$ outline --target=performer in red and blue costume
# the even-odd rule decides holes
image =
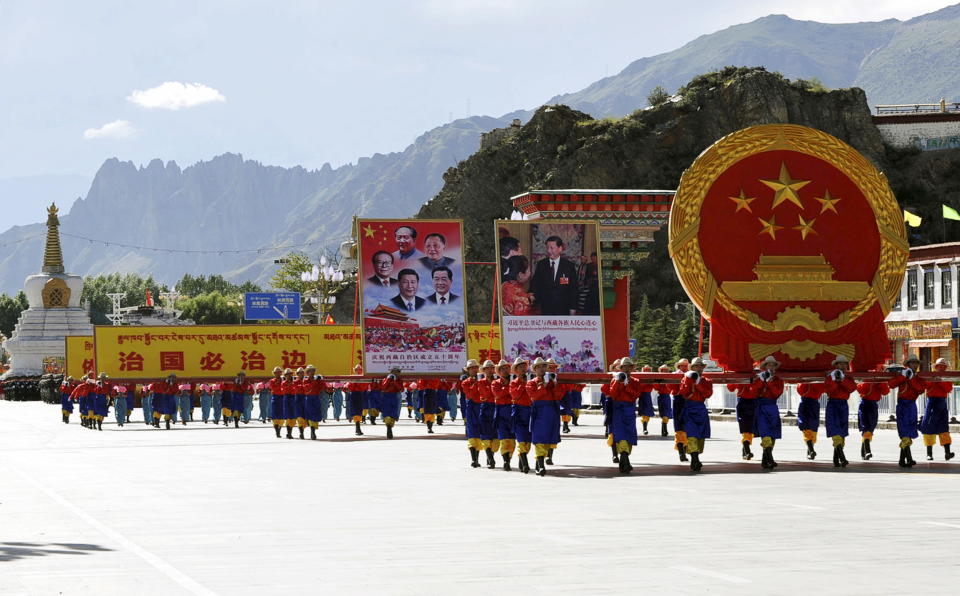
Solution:
[[[282,410],[285,416],[286,436],[287,439],[293,439],[292,432],[297,423],[296,396],[299,389],[299,384],[295,377],[295,372],[289,368],[284,370],[284,378],[281,389],[281,393],[283,396],[283,403]]]
[[[835,368],[827,374],[824,386],[828,399],[825,415],[825,423],[827,435],[832,439],[834,450],[833,461],[834,467],[845,467],[849,464],[844,452],[845,440],[849,433],[849,406],[848,402],[850,394],[856,390],[856,381],[849,372],[849,361],[844,355],[837,355],[831,363]]]
[[[668,437],[668,423],[674,415],[672,406],[672,402],[670,393],[672,385],[663,383],[654,384],[654,388],[657,392],[657,409],[658,415],[661,419],[661,437]],[[663,373],[672,373],[671,368],[667,365],[662,365],[658,367],[658,372]]]
[[[495,409],[495,425],[500,454],[503,460],[503,468],[506,472],[511,470],[511,459],[516,447],[516,442],[512,422],[512,398],[510,394],[510,376],[511,364],[502,358],[496,367],[496,374],[490,385],[494,397]]]
[[[620,361],[619,357],[611,363],[608,370],[611,375],[611,379],[600,386],[600,405],[603,416],[604,434],[606,438],[607,446],[611,448],[613,463],[619,463],[619,454],[613,440],[611,419],[612,413],[611,385],[613,378],[619,374]]]
[[[175,374],[171,373],[165,380],[152,383],[151,388],[153,392],[153,398],[152,402],[153,406],[154,426],[159,429],[161,417],[165,420],[166,429],[170,429],[172,417],[176,407],[174,398],[179,390]]]
[[[68,376],[61,384],[60,388],[61,406],[62,419],[63,423],[68,424],[70,416],[74,410],[74,406],[71,395],[78,384],[72,376]]]
[[[776,468],[778,464],[773,457],[773,450],[776,441],[782,437],[782,425],[777,401],[784,391],[784,381],[775,373],[781,364],[770,354],[761,363],[761,373],[752,381],[752,385],[757,394],[757,431],[761,438],[761,446],[763,450],[762,461],[762,468],[770,470]]]
[[[316,434],[322,415],[322,403],[321,394],[326,393],[328,389],[326,384],[322,377],[316,375],[316,368],[311,364],[306,367],[305,372],[305,376],[301,383],[301,387],[304,393],[304,416],[310,428],[310,440],[316,440]],[[301,439],[302,437],[302,427],[301,429]]]
[[[705,405],[705,400],[712,396],[713,390],[712,382],[703,376],[705,364],[701,357],[696,357],[689,364],[690,371],[686,372],[679,386],[679,391],[684,399],[684,424],[687,437],[687,451],[690,456],[690,467],[692,471],[699,472],[702,468],[702,463],[699,458],[704,451],[705,441],[711,437],[711,429],[709,415]]]
[[[743,460],[751,460],[754,454],[751,449],[752,443],[756,430],[757,391],[751,383],[744,384],[728,384],[727,389],[737,394],[736,416],[741,435],[742,455]],[[754,364],[754,375],[759,374],[759,363]]]
[[[440,379],[433,378],[429,379],[419,379],[417,383],[420,399],[420,410],[423,420],[427,424],[427,434],[434,434],[433,426],[436,423],[438,411],[438,403],[437,392],[441,383]]]
[[[918,427],[918,416],[916,400],[926,389],[926,382],[918,376],[921,361],[916,355],[910,355],[904,362],[904,367],[895,373],[895,376],[888,381],[889,386],[898,390],[896,409],[896,419],[898,434],[900,438],[900,455],[898,465],[902,467],[911,467],[917,463],[912,456],[911,447],[913,440],[919,436]]]
[[[401,373],[401,368],[396,366],[391,368],[389,374],[380,382],[380,404],[384,417],[384,421],[386,428],[386,435],[388,439],[394,439],[393,428],[400,416],[401,400],[401,394],[404,389],[403,383],[400,377]]]
[[[462,407],[466,438],[471,457],[471,467],[477,468],[481,466],[478,460],[479,454],[483,449],[483,443],[481,436],[480,409],[482,402],[479,385],[479,374],[480,364],[474,359],[469,359],[464,368],[464,373],[460,379],[460,387],[464,396]]]
[[[92,410],[88,403],[90,399],[91,391],[95,382],[94,377],[94,373],[90,370],[82,382],[75,387],[71,393],[70,399],[78,404],[82,426],[90,428],[93,423],[91,418],[88,414],[88,410]]]
[[[490,360],[486,360],[481,366],[477,384],[481,396],[480,417],[480,436],[486,456],[488,468],[492,469],[496,467],[494,454],[499,448],[499,441],[497,437],[496,420],[496,406],[495,397],[492,390],[492,384],[495,374],[495,364]]]
[[[619,468],[620,474],[629,474],[633,468],[628,458],[637,442],[636,410],[635,405],[641,393],[641,383],[631,376],[635,366],[633,361],[628,357],[619,359],[619,371],[615,373],[609,385],[610,429],[609,440],[617,450]]]
[[[685,427],[684,410],[685,404],[683,395],[680,393],[679,384],[669,386],[673,401],[675,440],[674,448],[678,452],[679,460],[683,462],[689,461],[686,454],[687,446],[687,435]],[[689,360],[685,357],[677,361],[675,373],[681,373],[685,374],[689,369]]]
[[[923,435],[928,462],[933,460],[933,447],[939,437],[940,446],[944,447],[944,459],[948,461],[956,455],[950,450],[952,441],[949,430],[949,410],[946,398],[952,394],[953,388],[953,383],[949,381],[926,381],[926,407],[918,429]],[[948,364],[944,358],[939,358],[934,364],[934,372],[941,373],[947,370]]]
[[[347,400],[346,415],[355,423],[355,436],[363,436],[361,425],[363,420],[364,400],[364,395],[368,388],[368,384],[357,381],[350,381],[345,386],[345,391]],[[354,367],[354,373],[358,375],[362,374],[362,368],[359,364]]]
[[[518,356],[511,367],[511,379],[509,385],[509,390],[512,402],[511,409],[511,423],[518,450],[518,460],[521,472],[529,473],[530,469],[528,458],[528,454],[532,446],[530,428],[530,421],[532,402],[526,390],[526,384],[529,379],[527,371],[528,362]]]
[[[559,403],[563,396],[558,387],[557,373],[548,372],[548,363],[539,357],[530,365],[536,377],[527,383],[527,392],[532,400],[532,408],[530,425],[532,441],[534,445],[536,458],[535,470],[538,475],[543,476],[547,473],[545,465],[553,465],[552,455],[561,440],[560,435],[560,407]]]
[[[286,420],[284,408],[284,404],[285,396],[282,376],[285,372],[278,366],[272,370],[274,376],[267,382],[270,392],[270,411],[271,419],[275,432],[277,438],[281,438],[281,429],[284,425]],[[286,372],[292,374],[288,368]]]
[[[887,383],[863,382],[857,384],[857,391],[861,399],[858,409],[858,429],[861,434],[861,459],[866,460],[872,459],[871,442],[878,423],[878,409],[879,401],[890,392]]]
[[[820,397],[825,391],[824,383],[801,383],[796,386],[801,399],[798,408],[797,423],[798,429],[802,431],[802,436],[807,448],[807,459],[812,460],[816,457],[815,445],[817,441],[818,432],[820,421]]]
[[[643,435],[648,435],[648,423],[651,418],[655,416],[652,398],[652,393],[655,385],[647,383],[640,383],[640,394],[637,406],[642,425],[642,431]],[[645,365],[641,368],[641,372],[652,372],[652,366]]]

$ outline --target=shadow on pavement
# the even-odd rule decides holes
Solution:
[[[646,463],[635,461],[630,461],[634,468],[631,473],[624,475],[620,474],[616,464],[605,466],[565,466],[561,464],[547,467],[547,476],[570,478],[610,478],[634,476],[692,476],[710,474],[775,474],[787,472],[810,472],[836,474],[960,474],[960,465],[943,462],[919,462],[912,468],[902,468],[895,462],[851,462],[847,468],[834,468],[830,461],[819,463],[813,462],[781,461],[776,469],[769,471],[760,467],[759,461],[748,463],[711,463],[704,459],[702,470],[698,473],[692,472],[687,463],[666,464]]]
[[[114,550],[99,545],[80,543],[41,543],[19,542],[0,542],[0,562],[12,561],[30,557],[37,557],[53,555],[88,555],[94,552],[106,552]]]

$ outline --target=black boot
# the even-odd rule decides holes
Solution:
[[[867,442],[865,439],[861,444],[861,458],[862,460],[866,460],[868,459],[866,450]]]
[[[355,435],[358,436],[362,436],[363,434],[362,430],[361,429],[361,423],[362,422],[359,421],[355,422]],[[288,430],[288,435],[289,433],[289,428]]]
[[[171,421],[170,419],[166,419],[165,422],[165,426],[168,431],[171,427]]]
[[[433,424],[435,424],[431,421],[427,421],[427,430],[428,434],[434,434],[433,428]]]
[[[443,418],[439,417],[438,417],[436,421],[436,424],[439,425],[443,425]]]
[[[677,449],[680,461],[683,462],[689,461],[686,454],[686,445],[682,443],[677,443]]]
[[[281,438],[281,427],[279,426],[274,426],[275,431],[276,435],[277,438]]]
[[[833,467],[840,467],[841,465],[840,455],[841,448],[838,446],[834,446],[833,459]]]
[[[471,467],[476,468],[482,467],[478,460],[479,456],[479,451],[472,447],[470,447],[471,461]]]
[[[570,433],[571,431],[568,422],[564,421],[562,424],[562,428],[564,433]]]
[[[239,428],[239,417],[235,417],[234,420],[234,426],[235,428]],[[184,419],[183,424],[186,425],[186,420],[185,421]]]
[[[619,455],[615,444],[611,446],[612,453],[612,457],[613,463],[619,463]]]
[[[702,468],[702,464],[699,459],[699,453],[695,452],[690,454],[690,460],[691,458],[690,466],[691,470],[695,472],[699,472]]]
[[[525,474],[529,473],[530,469],[528,461],[528,453],[520,453],[518,457],[520,467],[520,471]]]
[[[574,414],[572,416],[572,422],[573,426],[579,426],[578,422],[579,416],[580,415]]]
[[[846,467],[849,463],[845,455],[844,448],[845,446],[841,445],[837,447],[838,451],[839,460],[842,467]]]
[[[550,448],[548,451],[548,455],[546,457],[545,463],[548,465],[554,465],[554,463],[552,459],[552,454],[553,456],[554,449]]]
[[[620,464],[620,472],[626,474],[630,473],[633,469],[633,467],[630,463],[629,458],[629,454],[625,452],[619,454]]]
[[[667,437],[668,435],[668,423],[666,422],[662,422],[661,429],[661,436],[663,437]]]
[[[944,451],[945,460],[948,461],[953,458],[955,454],[951,451],[950,444],[945,444],[947,445],[943,445]]]
[[[98,419],[97,422],[97,430],[102,431],[102,419]]]
[[[503,469],[506,471],[510,471],[512,470],[510,462],[511,458],[511,453],[502,453],[503,463]]]
[[[771,465],[772,459],[772,447],[764,447],[762,450],[762,460],[761,464],[763,469],[772,469],[773,466]]]
[[[872,459],[871,441],[872,440],[868,439],[863,442],[863,446],[865,453],[865,459],[868,460]]]
[[[899,467],[908,467],[906,456],[906,447],[901,447],[900,451],[900,455],[898,463]]]
[[[926,446],[926,459],[931,462],[934,458],[933,453],[933,446]]]
[[[806,440],[807,450],[807,459],[814,460],[817,454],[814,448],[814,444],[812,440]]]
[[[642,431],[645,436],[649,434],[648,429],[648,422],[642,422]]]
[[[388,439],[392,439],[394,438],[393,433],[392,426],[387,426],[387,437]]]
[[[66,424],[68,423],[68,416],[65,414],[63,414],[62,417],[62,422]]]
[[[905,453],[906,457],[907,465],[912,467],[912,466],[916,465],[916,462],[912,456],[912,451],[910,446],[905,447]]]
[[[536,456],[536,471],[537,475],[542,476],[546,476],[546,470],[544,462],[544,456]]]
[[[376,420],[375,416],[371,415],[370,414],[369,419],[371,425],[375,425],[376,424]]]
[[[489,448],[485,449],[487,464],[488,469],[494,469],[496,466],[493,450]]]
[[[315,428],[311,426],[310,431],[310,439],[312,440],[316,440],[316,428]]]
[[[742,444],[743,448],[742,449],[742,459],[747,460],[751,460],[753,456],[750,446],[750,441],[743,440]]]
[[[299,428],[298,426],[299,434],[299,439],[303,440],[305,438],[304,435],[304,427],[300,426]]]

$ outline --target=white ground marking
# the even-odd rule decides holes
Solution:
[[[743,584],[752,583],[751,580],[744,578],[690,566],[673,566],[672,569],[692,574],[721,580],[736,584]]]

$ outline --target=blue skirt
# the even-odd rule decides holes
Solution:
[[[107,416],[108,412],[108,399],[106,395],[97,394],[94,399],[94,409],[95,415],[100,416]]]
[[[898,398],[896,408],[896,418],[898,434],[900,438],[909,438],[913,439],[918,437],[918,423],[917,419],[918,415],[917,407],[915,399],[902,399]]]
[[[640,416],[653,417],[655,416],[653,405],[651,392],[641,392],[638,402],[638,411]]]
[[[707,439],[711,437],[711,431],[709,414],[704,402],[691,400],[690,402],[685,402],[683,414],[684,418],[684,427],[688,437],[703,439]]]
[[[820,416],[820,403],[818,398],[801,397],[800,403],[798,407],[798,414],[797,425],[800,431],[807,430],[817,432],[819,428]],[[828,431],[828,436],[831,436]]]
[[[438,414],[437,397],[437,392],[433,389],[425,389],[420,391],[420,409],[422,409],[424,414]]]
[[[480,438],[484,440],[492,440],[497,438],[495,419],[496,408],[495,404],[488,402],[482,402],[479,407],[480,427]]]
[[[305,395],[304,400],[304,416],[308,421],[315,422],[319,422],[321,417],[321,398],[319,394],[317,395]]]
[[[657,400],[658,416],[662,418],[673,418],[673,412],[670,393],[661,394],[658,392]]]
[[[501,440],[511,439],[515,438],[512,421],[512,405],[508,404],[495,405],[495,423],[497,438]]]
[[[297,399],[296,395],[288,394],[284,396],[284,403],[283,410],[286,416],[286,419],[291,420],[296,419],[298,416],[296,403]]]
[[[222,409],[231,410],[237,409],[234,403],[234,396],[233,392],[229,391],[222,391],[221,407]]]
[[[277,395],[275,394],[270,396],[270,409],[271,419],[276,421],[285,420],[284,401],[284,395]]]
[[[776,399],[766,398],[758,398],[757,411],[757,433],[762,437],[769,437],[773,439],[780,439],[782,435],[781,430],[781,422],[778,404]]]
[[[685,398],[679,395],[673,395],[674,428],[675,432],[680,432],[685,431],[684,409],[685,405]]]
[[[306,418],[305,411],[305,394],[296,394],[293,401],[294,407],[294,418]],[[234,408],[236,410],[236,403]]]
[[[532,442],[536,444],[557,444],[561,441],[560,428],[560,404],[556,401],[533,401],[530,423],[531,437]]]
[[[134,397],[132,391],[127,394],[125,399],[127,411],[129,412],[133,410],[135,402]]]
[[[362,411],[364,408],[364,392],[360,391],[352,391],[347,394],[346,405],[346,415],[349,419],[355,416],[362,416]]]
[[[401,398],[399,393],[381,393],[379,400],[380,410],[385,418],[392,418],[396,421],[400,416]]]
[[[74,411],[73,403],[70,399],[70,394],[65,393],[61,393],[61,408],[65,411],[71,413]]]
[[[757,416],[756,417],[758,399],[754,398],[747,399],[738,397],[736,408],[736,414],[740,432],[745,433],[756,434]]]
[[[858,428],[861,433],[866,432],[872,432],[876,429],[878,422],[878,401],[866,400],[861,399],[858,409]]]
[[[610,432],[612,433],[614,444],[624,440],[631,445],[637,445],[637,439],[636,410],[633,402],[624,402],[611,400],[610,405],[611,412],[610,421]]]
[[[530,423],[531,411],[531,406],[517,405],[511,406],[511,419],[513,427],[513,431],[517,442],[524,443],[531,443]]]
[[[825,419],[826,433],[828,437],[839,436],[844,437],[848,436],[849,416],[849,405],[847,400],[830,398],[827,403],[825,415]]]
[[[462,408],[465,427],[465,434],[467,439],[479,439],[481,434],[480,417],[480,403],[470,400],[465,400]]]
[[[440,389],[436,391],[436,396],[437,406],[438,410],[443,411],[448,411],[448,390]]]
[[[949,432],[949,411],[948,406],[944,397],[933,397],[927,396],[925,411],[919,427],[920,432],[924,434],[933,435]]]
[[[381,401],[382,395],[381,391],[379,389],[375,390],[368,391],[367,409],[375,409],[379,411],[383,409]]]

